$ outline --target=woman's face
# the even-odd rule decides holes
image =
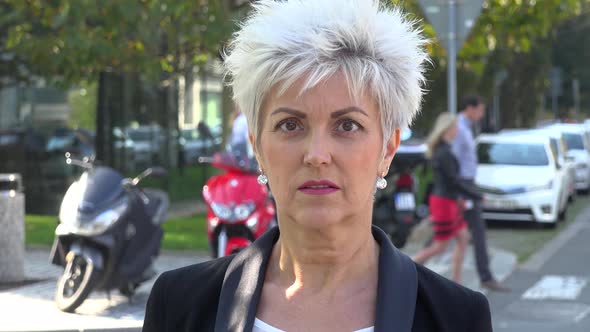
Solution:
[[[395,131],[387,144],[385,155],[381,154],[383,141],[380,112],[376,103],[364,94],[356,103],[350,95],[344,75],[337,74],[299,96],[303,80],[298,81],[279,98],[272,90],[261,112],[261,133],[259,139],[260,144],[256,154],[262,169],[269,179],[269,185],[276,200],[279,218],[292,220],[302,227],[318,228],[343,222],[357,220],[360,215],[370,217],[376,180],[379,175],[385,174],[399,144],[399,130]]]

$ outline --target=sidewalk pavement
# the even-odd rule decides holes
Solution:
[[[114,291],[109,302],[105,293],[93,293],[77,310],[74,314],[64,313],[58,310],[53,299],[57,280],[63,270],[49,263],[47,249],[28,249],[26,255],[25,270],[28,279],[41,279],[42,281],[24,286],[0,291],[0,311],[2,315],[0,322],[0,331],[141,331],[145,305],[155,278],[140,287],[131,302]],[[207,253],[187,253],[163,252],[155,263],[156,270],[160,272],[203,261],[208,259]],[[490,248],[491,269],[499,280],[505,280],[516,266],[516,255],[500,249]],[[464,285],[473,289],[479,290],[479,282],[475,268],[473,251],[470,246],[465,259],[464,268]],[[422,223],[417,228],[404,251],[411,254],[420,249],[430,231],[428,225]],[[450,272],[451,255],[449,250],[446,254],[427,262],[427,267],[447,277]]]

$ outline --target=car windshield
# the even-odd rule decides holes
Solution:
[[[50,138],[48,142],[46,147],[47,151],[51,151],[60,150],[71,146],[74,144],[75,138],[73,135],[69,135],[65,136],[55,136]]]
[[[182,133],[182,137],[187,140],[195,140],[199,138],[199,134],[197,130],[190,129],[188,130],[183,130]]]
[[[477,149],[479,164],[517,165],[520,166],[545,166],[549,165],[549,160],[544,145],[540,144],[516,143],[479,143]]]
[[[581,134],[571,133],[565,133],[564,136],[568,150],[584,150],[583,136]]]
[[[129,137],[134,141],[149,141],[155,138],[157,133],[154,131],[153,133],[149,131],[142,131],[136,130],[138,131],[129,131]]]

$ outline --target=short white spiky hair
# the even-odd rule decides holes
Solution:
[[[421,30],[398,9],[381,6],[378,0],[292,0],[286,1],[260,0],[254,3],[250,16],[245,20],[229,45],[225,58],[225,70],[237,105],[246,115],[250,129],[258,146],[260,133],[260,110],[270,91],[278,84],[277,94],[284,93],[297,79],[306,78],[301,94],[339,71],[346,76],[351,93],[357,97],[364,91],[374,98],[380,108],[383,132],[383,147],[396,128],[405,129],[420,110],[424,80],[424,65],[428,58],[424,48],[427,41],[421,35]]]

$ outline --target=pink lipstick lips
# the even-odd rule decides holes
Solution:
[[[326,180],[322,180],[318,181],[307,181],[297,189],[305,194],[316,195],[326,195],[334,192],[340,190],[338,186],[331,182]]]

